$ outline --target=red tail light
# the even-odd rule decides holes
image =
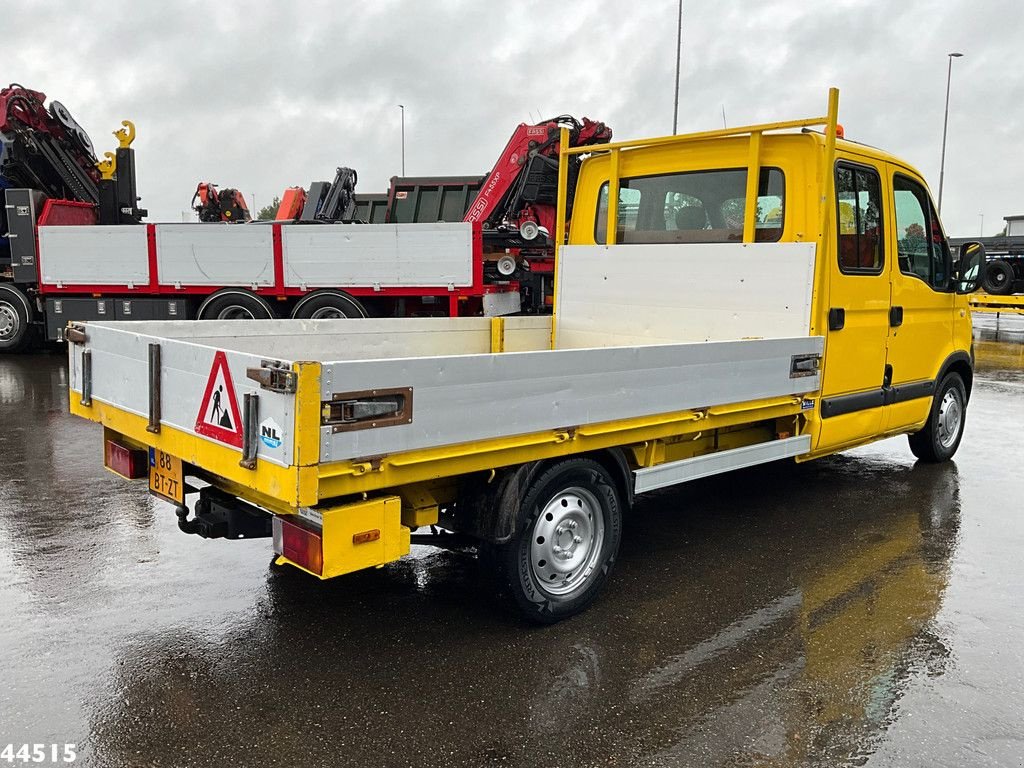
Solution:
[[[323,567],[323,553],[321,532],[310,527],[300,519],[292,521],[276,515],[273,519],[273,535],[274,551],[316,575],[322,575]]]
[[[105,442],[104,461],[104,466],[114,472],[128,479],[136,479],[148,476],[149,465],[147,452],[143,450],[133,450],[113,440],[109,439]]]

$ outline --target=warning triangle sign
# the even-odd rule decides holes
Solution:
[[[218,350],[215,354],[213,363],[195,425],[196,433],[241,449],[243,436],[241,418],[233,384],[224,351]]]

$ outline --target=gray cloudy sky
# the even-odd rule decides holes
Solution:
[[[239,188],[260,207],[286,187],[333,177],[335,165],[357,168],[360,192],[380,192],[400,169],[399,102],[406,105],[407,174],[478,174],[489,170],[516,123],[565,112],[603,119],[620,139],[671,133],[676,0],[487,3],[464,0],[234,2],[29,0],[4,9],[4,78],[42,91],[68,106],[102,152],[115,146],[110,134],[126,116],[137,123],[138,187],[153,220],[180,220],[199,179]],[[947,52],[964,52],[954,63],[943,216],[951,235],[977,235],[982,213],[987,235],[999,231],[1004,214],[1024,214],[1024,78],[1020,50],[1024,32],[1024,5],[1018,0],[899,0],[783,0],[758,2],[685,0],[680,130],[720,127],[723,104],[729,125],[822,114],[828,85],[841,88],[840,118],[848,137],[887,149],[917,165],[937,193]]]

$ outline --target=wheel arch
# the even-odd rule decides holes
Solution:
[[[17,315],[24,315],[24,327],[14,331],[14,335],[4,342],[3,352],[19,352],[31,348],[39,336],[38,332],[40,323],[37,312],[29,295],[17,284],[3,280],[0,284],[0,297],[10,297],[7,301]],[[20,324],[21,320],[15,319]],[[19,313],[19,305],[22,311]]]
[[[273,318],[277,315],[270,304],[265,298],[254,292],[243,288],[233,287],[229,287],[220,289],[205,297],[196,312],[196,319],[203,319],[204,313],[210,304],[224,297],[235,295],[254,300],[264,306],[268,313],[268,318]]]
[[[590,458],[603,466],[616,482],[616,487],[623,505],[623,513],[628,512],[632,507],[635,495],[634,491],[633,472],[625,451],[617,446],[588,453],[581,454],[579,458]]]
[[[5,281],[0,283],[0,288],[6,289],[20,300],[25,309],[26,315],[31,323],[35,317],[36,313],[31,301],[25,292],[14,283]]]
[[[948,373],[957,373],[963,381],[967,400],[969,402],[972,388],[974,363],[973,348],[970,354],[964,351],[959,351],[952,354],[943,362],[935,381],[935,385],[937,388],[939,384]]]
[[[315,299],[328,296],[337,297],[350,303],[359,310],[363,318],[368,318],[370,315],[364,303],[350,294],[343,290],[334,288],[327,288],[312,291],[298,300],[292,309],[291,314],[291,318],[296,318],[301,308]]]
[[[536,478],[552,466],[569,459],[589,459],[600,465],[611,477],[618,493],[624,515],[631,507],[634,499],[632,473],[626,454],[620,447],[535,461],[500,469],[490,473],[478,473],[466,481],[459,496],[460,511],[456,518],[458,531],[484,541],[500,544],[507,542],[514,536],[519,505]]]

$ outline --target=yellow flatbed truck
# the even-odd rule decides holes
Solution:
[[[68,328],[72,411],[104,425],[106,466],[128,477],[148,477],[151,491],[176,504],[181,530],[209,537],[272,537],[277,561],[323,579],[394,561],[409,552],[413,531],[442,529],[475,544],[523,615],[550,623],[580,611],[594,599],[616,560],[623,517],[638,494],[713,474],[780,459],[808,460],[891,435],[909,433],[912,452],[925,461],[946,461],[959,447],[972,380],[971,327],[966,294],[974,289],[984,249],[967,243],[957,259],[950,252],[921,175],[893,156],[837,137],[838,91],[832,90],[825,117],[572,149],[563,134],[560,153],[557,282],[554,317],[91,323]],[[572,190],[567,177],[568,153],[586,154]]]

